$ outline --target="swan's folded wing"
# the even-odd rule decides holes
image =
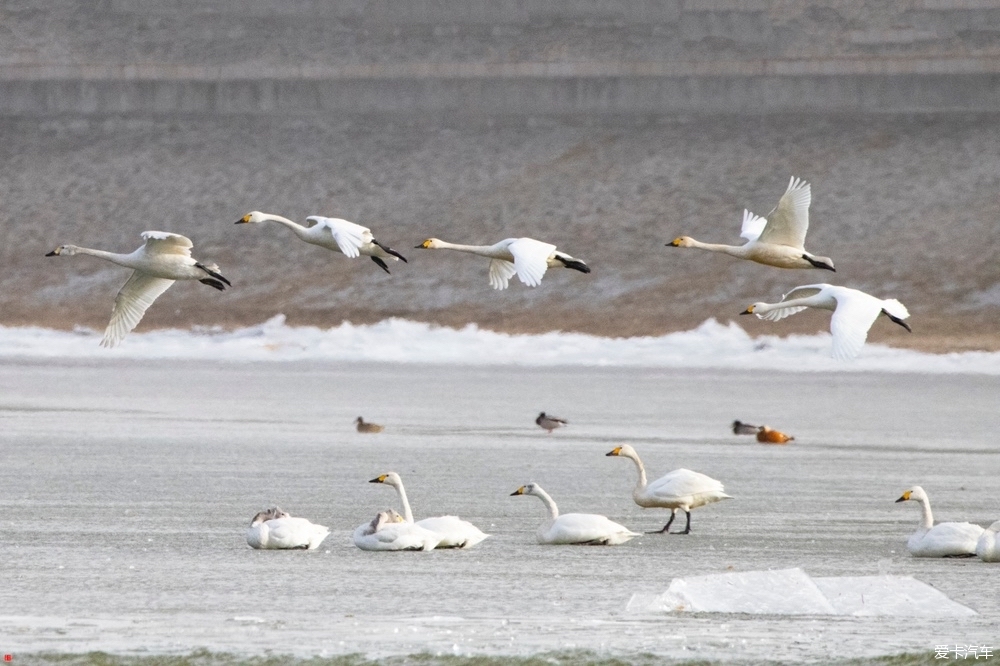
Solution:
[[[799,249],[803,248],[806,234],[808,229],[808,211],[811,201],[811,189],[810,184],[793,176],[788,187],[775,208],[767,217],[767,223],[760,235],[759,240],[763,242],[790,246]]]
[[[325,526],[312,523],[304,518],[290,517],[269,520],[267,524],[270,530],[270,541],[282,548],[299,548],[306,547],[310,549],[316,548],[330,532]]]
[[[490,260],[489,275],[489,280],[490,284],[494,289],[501,290],[506,289],[510,278],[517,272],[514,263],[501,259],[494,258]]]
[[[757,240],[761,234],[767,223],[767,219],[757,215],[746,209],[744,211],[740,237],[750,241]]]
[[[624,532],[630,532],[625,527],[603,516],[595,514],[587,514],[572,513],[560,515],[552,525],[549,531],[549,535],[553,541],[564,543],[584,543],[604,540]]]
[[[116,297],[110,321],[100,345],[107,347],[115,347],[131,331],[135,328],[150,305],[173,284],[174,280],[154,277],[135,271],[119,292]]]
[[[721,493],[725,490],[722,483],[706,475],[683,468],[679,468],[650,483],[646,489],[647,494],[664,499],[693,496],[705,493]]]
[[[833,357],[838,360],[847,360],[857,356],[864,345],[870,328],[880,313],[882,308],[880,300],[861,292],[856,292],[847,297],[838,297],[836,309],[831,318],[832,350]]]
[[[440,542],[437,547],[442,548],[461,547],[466,548],[476,544],[488,537],[484,532],[471,523],[456,516],[440,516],[417,520],[415,524],[428,530],[440,537]]]
[[[519,279],[528,286],[534,287],[539,285],[548,267],[548,259],[555,251],[557,246],[529,238],[518,238],[507,247],[514,259],[514,265]]]
[[[159,254],[176,254],[184,256],[190,256],[193,245],[192,241],[184,236],[174,233],[150,230],[140,234],[145,241],[145,247],[147,252]]]
[[[346,220],[335,218],[328,218],[317,216],[310,216],[306,220],[315,220],[317,224],[325,226],[330,232],[342,253],[349,258],[357,258],[360,254],[360,248],[367,242],[372,241],[372,235],[369,229]]]

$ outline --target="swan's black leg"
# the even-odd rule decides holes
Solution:
[[[225,286],[219,281],[213,278],[204,278],[198,281],[200,282],[213,287],[221,291],[225,289]]]
[[[585,273],[590,273],[591,269],[583,261],[567,259],[566,258],[556,255],[556,259],[562,263],[567,268],[573,269]]]
[[[386,264],[380,257],[371,256],[372,261],[382,268],[386,273],[390,273],[390,272]]]
[[[195,266],[200,269],[204,271],[214,278],[224,283],[229,286],[232,286],[229,280],[227,279],[219,273],[208,268],[200,263],[196,263]]]
[[[372,242],[386,252],[398,258],[404,262],[404,263],[408,263],[405,257],[398,252],[389,247],[382,244],[373,238]]]
[[[691,530],[691,512],[688,510],[686,510],[686,526],[683,531],[673,532],[673,534],[690,534]]]
[[[882,313],[884,314],[893,322],[905,328],[908,332],[912,332],[911,328],[906,322],[899,318],[892,315],[883,308]]]
[[[653,534],[660,534],[667,533],[676,515],[676,510],[672,510],[671,516],[667,523],[662,529],[648,532],[646,533]]]
[[[825,263],[817,261],[808,256],[803,253],[802,258],[810,263],[813,267],[823,269],[829,270],[833,272],[837,272],[834,267]]]

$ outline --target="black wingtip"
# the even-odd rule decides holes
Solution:
[[[382,268],[385,272],[391,274],[385,262],[379,257],[371,256],[372,261]]]

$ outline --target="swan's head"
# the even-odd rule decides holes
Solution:
[[[383,474],[369,481],[369,483],[379,483],[389,485],[398,488],[402,485],[401,478],[396,472],[390,472],[389,473]]]
[[[987,528],[986,527],[986,531],[996,533],[1000,532],[1000,520],[996,521]]]
[[[525,495],[531,495],[536,494],[537,484],[533,483],[528,484],[520,487],[515,491],[510,496]]]
[[[257,211],[253,211],[240,218],[235,224],[254,223],[262,223],[268,218],[267,214]]]
[[[606,456],[618,456],[634,458],[638,456],[635,451],[630,445],[625,444],[614,448],[614,449],[606,454]]]
[[[252,527],[261,524],[266,521],[272,519],[271,510],[265,510],[257,513],[253,518],[250,525]]]
[[[681,236],[676,238],[670,242],[665,245],[671,247],[691,247],[694,245],[694,241],[691,237],[685,236]]]
[[[72,255],[76,253],[76,247],[71,245],[61,245],[45,255],[48,257],[53,256],[68,255]]]
[[[757,310],[764,306],[768,304],[761,302],[757,302],[749,306],[743,311],[738,314],[743,315],[747,315],[754,314],[761,318],[761,314]]]
[[[388,524],[405,522],[405,519],[399,513],[392,509],[390,509],[379,512],[371,522],[370,527],[371,533],[377,532],[382,527]]]
[[[903,493],[896,501],[896,503],[912,500],[915,501],[926,501],[928,498],[922,487],[918,486],[915,486],[903,492]]]
[[[424,241],[419,245],[414,247],[417,249],[439,249],[443,246],[443,242],[438,239],[434,238],[429,238]]]

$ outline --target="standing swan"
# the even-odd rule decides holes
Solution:
[[[276,507],[255,515],[246,533],[247,544],[255,549],[316,549],[330,532],[326,526],[311,523],[308,519],[293,517]]]
[[[406,522],[395,510],[386,510],[378,513],[373,521],[358,526],[353,533],[353,541],[359,549],[367,551],[392,551],[433,550],[440,540],[437,535],[419,526]]]
[[[815,268],[836,271],[830,258],[813,255],[803,248],[808,226],[808,211],[811,201],[811,186],[803,180],[792,177],[788,187],[776,206],[768,215],[766,219],[744,210],[741,234],[748,242],[741,246],[734,246],[703,243],[687,236],[678,237],[666,245],[674,247],[692,247],[717,252],[779,268],[804,269]]]
[[[133,273],[116,296],[111,318],[100,344],[105,347],[115,347],[139,323],[148,307],[177,280],[197,280],[221,291],[232,284],[220,274],[218,266],[202,264],[191,257],[192,241],[186,237],[173,233],[158,231],[145,231],[140,235],[146,243],[130,254],[120,254],[70,245],[61,245],[44,256],[52,256],[84,254],[101,258],[122,266],[133,269]]]
[[[998,531],[1000,531],[1000,521],[996,521],[987,528],[980,537],[976,546],[976,554],[983,562],[1000,562],[1000,543],[998,543]]]
[[[493,245],[483,246],[452,244],[432,237],[424,241],[417,249],[450,249],[480,255],[491,259],[489,270],[489,283],[496,290],[506,289],[510,278],[516,274],[525,285],[534,287],[539,285],[548,267],[566,267],[588,274],[592,271],[585,263],[557,250],[555,245],[529,238],[508,238]]]
[[[722,483],[706,475],[683,468],[675,470],[648,484],[644,466],[635,450],[627,444],[615,448],[605,455],[627,457],[633,461],[638,471],[638,482],[632,493],[635,503],[644,508],[662,507],[672,509],[671,517],[663,528],[650,533],[667,533],[679,509],[686,512],[686,526],[684,530],[672,534],[689,534],[691,530],[691,509],[732,497],[723,492],[724,488]]]
[[[378,483],[392,486],[398,493],[404,512],[404,518],[407,523],[415,524],[436,534],[441,539],[436,548],[470,548],[489,537],[472,524],[455,516],[443,516],[428,518],[414,522],[412,511],[400,476],[393,471],[370,480],[370,483]]]
[[[573,513],[560,515],[557,506],[550,496],[537,484],[529,483],[513,492],[510,496],[525,495],[532,495],[539,497],[548,510],[550,518],[537,529],[537,539],[540,544],[555,545],[617,545],[626,542],[640,534],[632,531],[602,515]]]
[[[286,218],[276,215],[253,211],[238,220],[235,224],[254,223],[261,223],[265,221],[277,222],[289,228],[303,241],[334,251],[339,251],[351,259],[363,255],[368,256],[386,272],[390,272],[384,260],[408,262],[400,253],[378,242],[368,228],[342,219],[317,216],[306,217],[307,222],[315,222],[312,226],[306,227]]]
[[[908,538],[907,548],[914,557],[971,557],[976,555],[977,543],[984,532],[983,527],[965,522],[948,522],[935,525],[928,496],[921,486],[914,486],[903,493],[896,503],[912,500],[921,502],[922,516],[918,530]]]
[[[816,284],[796,287],[784,295],[779,303],[771,304],[757,302],[739,314],[753,314],[762,319],[777,321],[811,307],[834,311],[831,319],[832,355],[836,360],[846,360],[856,357],[865,343],[868,331],[880,314],[886,315],[890,320],[912,333],[910,326],[904,320],[910,316],[906,307],[896,299],[880,299],[855,289],[825,284]]]

